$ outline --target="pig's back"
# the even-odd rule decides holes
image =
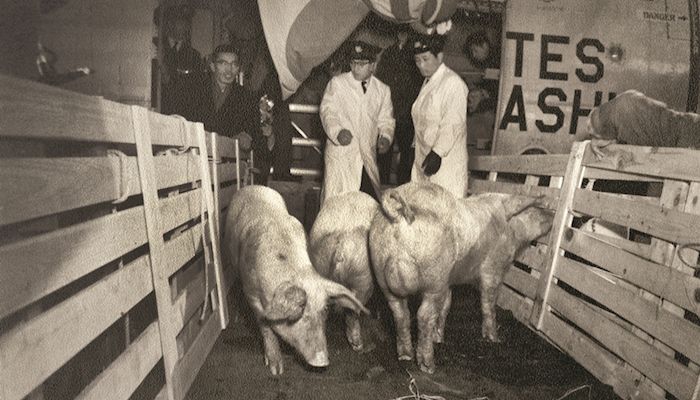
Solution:
[[[371,294],[372,281],[369,257],[368,240],[369,231],[372,219],[378,209],[378,203],[370,196],[361,192],[353,192],[333,197],[326,200],[311,230],[309,242],[309,251],[312,262],[316,270],[323,276],[342,284],[355,292],[363,303]]]

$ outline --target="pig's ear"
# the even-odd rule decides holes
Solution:
[[[344,286],[329,280],[324,280],[324,283],[329,300],[341,306],[349,309],[358,314],[361,313],[370,314],[369,312],[350,290]]]
[[[305,291],[301,288],[288,282],[282,282],[276,289],[271,300],[264,308],[264,314],[265,318],[271,321],[288,321],[293,322],[301,318],[307,301],[307,296]]]

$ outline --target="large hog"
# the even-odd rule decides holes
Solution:
[[[435,368],[433,343],[443,341],[445,321],[451,304],[451,286],[479,280],[483,315],[482,335],[490,341],[498,341],[495,308],[497,293],[506,271],[518,253],[531,241],[547,233],[551,228],[552,214],[534,207],[535,199],[523,196],[490,193],[458,199],[438,185],[427,183],[409,183],[384,193],[380,212],[376,214],[370,232],[370,251],[377,281],[388,301],[389,306],[394,316],[397,333],[397,351],[400,360],[410,360],[413,356],[410,328],[410,319],[407,297],[416,294],[422,294],[422,301],[417,313],[418,327],[417,361],[422,371],[433,373]]]
[[[310,234],[309,245],[310,257],[315,268],[322,275],[349,288],[364,305],[373,293],[374,285],[369,257],[368,238],[371,222],[379,207],[378,203],[368,194],[361,192],[352,192],[332,197],[325,201],[315,221]],[[363,351],[365,347],[362,339],[360,321],[357,314],[349,312],[346,316],[346,336],[354,351]]]
[[[233,263],[237,265],[238,275],[243,287],[243,292],[255,315],[263,338],[265,361],[273,375],[283,374],[283,359],[277,335],[295,348],[310,365],[317,367],[327,366],[329,362],[325,332],[328,302],[332,302],[357,312],[368,312],[357,298],[345,287],[322,277],[315,271],[308,256],[305,232],[300,222],[288,213],[285,203],[281,195],[272,189],[262,186],[247,186],[237,192],[231,200],[226,220],[224,241]]]

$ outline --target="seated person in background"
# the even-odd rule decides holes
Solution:
[[[203,122],[206,130],[239,140],[240,147],[244,150],[250,150],[252,141],[266,142],[260,131],[260,124],[261,114],[259,108],[258,100],[236,82],[240,67],[237,49],[233,45],[225,44],[217,47],[212,55],[210,63],[211,79],[206,79],[201,87],[189,97],[193,108],[196,112],[195,121]]]
[[[592,149],[598,158],[604,156],[600,149],[612,143],[621,143],[640,146],[700,148],[700,115],[690,112],[681,112],[670,109],[665,103],[651,98],[636,90],[627,90],[613,99],[593,109],[590,114],[587,123],[587,133],[593,137],[592,144]]]
[[[361,190],[379,200],[381,193],[380,179],[377,163],[377,152],[383,154],[389,151],[394,134],[395,123],[389,87],[373,76],[376,65],[376,57],[380,49],[359,40],[350,46],[350,63],[351,71],[333,77],[326,88],[320,106],[320,116],[327,138],[324,159],[325,172],[323,181],[322,202],[332,196],[348,192]]]

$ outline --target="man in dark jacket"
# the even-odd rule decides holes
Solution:
[[[246,151],[252,146],[254,150],[267,146],[267,138],[263,136],[261,129],[261,117],[259,101],[243,87],[238,84],[237,80],[240,69],[240,62],[237,49],[234,45],[225,44],[217,47],[212,55],[210,63],[211,79],[206,80],[190,100],[196,115],[194,120],[204,123],[205,129],[229,137],[239,139],[241,148]],[[265,184],[269,170],[261,171],[255,182]]]
[[[396,34],[397,38],[396,43],[386,49],[383,53],[377,67],[376,76],[390,87],[392,103],[396,124],[394,136],[399,148],[400,156],[397,171],[397,184],[402,184],[410,181],[412,167],[414,159],[414,151],[412,147],[414,136],[414,128],[411,113],[411,107],[420,90],[423,80],[415,64],[410,38],[410,28],[403,26],[399,26]],[[378,157],[379,166],[382,183],[388,183],[389,172],[392,153],[389,152]]]

